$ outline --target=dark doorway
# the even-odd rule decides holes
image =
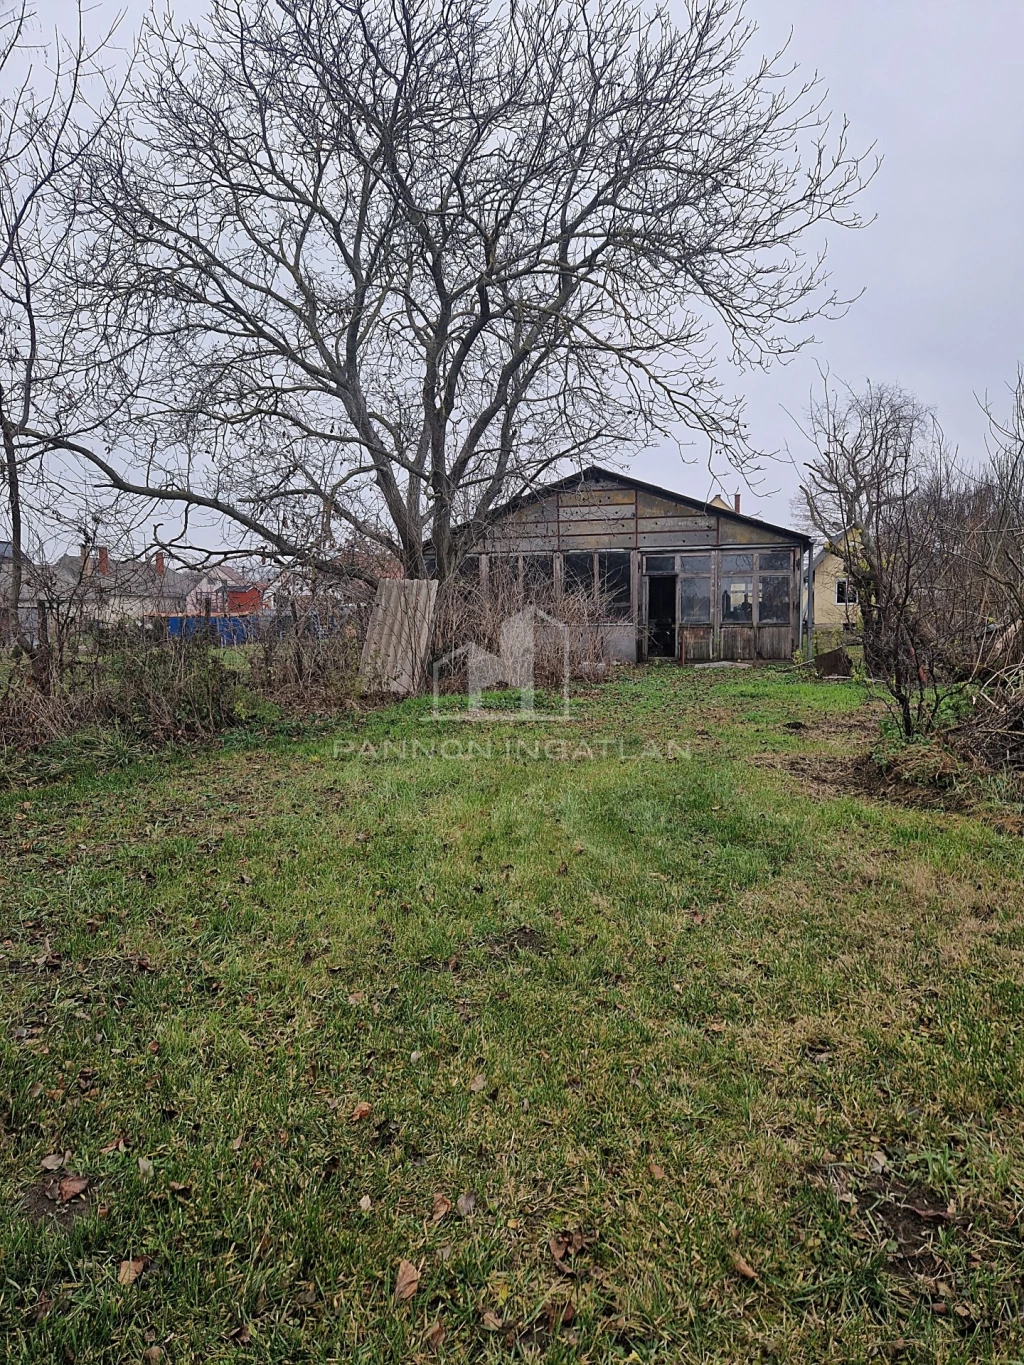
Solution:
[[[677,581],[675,576],[658,576],[648,578],[648,656],[654,658],[674,658],[676,653],[677,595]]]

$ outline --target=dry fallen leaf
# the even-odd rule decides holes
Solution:
[[[119,1135],[100,1149],[100,1155],[108,1155],[116,1153],[123,1153],[126,1149],[127,1144],[125,1138],[121,1135]]]
[[[452,1209],[452,1203],[442,1192],[436,1191],[433,1197],[432,1220],[436,1223],[441,1221]]]
[[[405,1302],[413,1296],[417,1289],[421,1273],[414,1264],[406,1260],[401,1260],[399,1266],[395,1289],[395,1297],[397,1302]]]
[[[739,1274],[748,1279],[753,1280],[757,1280],[757,1273],[754,1269],[743,1257],[738,1254],[733,1254],[731,1259],[733,1267]]]
[[[356,1123],[361,1121],[369,1116],[372,1112],[372,1105],[365,1101],[360,1101],[355,1107],[350,1116],[350,1121]]]
[[[455,1202],[455,1206],[464,1218],[468,1218],[470,1214],[476,1212],[476,1195],[467,1192],[459,1195]]]
[[[588,1244],[581,1227],[571,1231],[563,1230],[553,1235],[549,1240],[549,1249],[555,1260],[563,1270],[568,1270],[564,1263],[567,1256],[571,1257],[582,1250]]]
[[[158,1346],[154,1345],[147,1348],[143,1353],[143,1359],[153,1365],[163,1359],[164,1351]]]
[[[876,1151],[871,1156],[869,1162],[872,1171],[876,1173],[880,1173],[884,1172],[888,1165],[888,1160],[884,1152],[880,1151]]]
[[[426,1344],[431,1352],[437,1352],[443,1344],[445,1334],[445,1330],[443,1326],[440,1322],[435,1322],[428,1330],[425,1337]]]
[[[472,1080],[469,1085],[469,1089],[471,1093],[478,1093],[483,1090],[487,1082],[486,1074],[482,1073],[478,1073]]]
[[[502,1330],[503,1324],[502,1320],[498,1315],[489,1310],[483,1313],[482,1318],[483,1326],[490,1331],[498,1331]]]
[[[363,1195],[359,1201],[359,1208],[364,1212],[370,1211],[372,1204],[372,1198],[368,1195]]]
[[[718,1021],[713,1021],[708,1023],[707,1028],[712,1032],[718,1034],[725,1032],[727,1026],[724,1022]]]
[[[648,1168],[651,1175],[654,1179],[659,1181],[666,1178],[666,1173],[663,1167],[652,1160],[648,1163]]]
[[[138,1167],[140,1175],[144,1180],[148,1180],[152,1178],[154,1174],[154,1168],[152,1163],[148,1158],[140,1156],[138,1159]]]
[[[356,991],[348,996],[348,1003],[353,1006],[359,1005],[365,1002],[366,996],[365,991]]]
[[[423,1053],[419,1050],[414,1050],[410,1055],[410,1063],[415,1064],[421,1060]],[[442,1336],[443,1334],[443,1328],[442,1330]]]
[[[146,1268],[150,1258],[144,1257],[122,1261],[118,1276],[118,1283],[123,1286],[130,1286],[136,1281]]]
[[[41,1164],[42,1169],[49,1171],[54,1171],[59,1169],[67,1163],[71,1155],[70,1151],[67,1151],[62,1154],[52,1154],[48,1155],[42,1159]]]
[[[89,1179],[85,1177],[69,1176],[64,1178],[59,1182],[58,1191],[60,1202],[67,1202],[84,1194],[89,1186]]]
[[[231,1143],[231,1148],[235,1153],[241,1150],[243,1143],[243,1135],[239,1134]]]

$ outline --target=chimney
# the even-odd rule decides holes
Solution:
[[[109,552],[108,547],[102,546],[98,548],[98,570],[100,574],[104,576],[108,575],[110,571]]]
[[[162,578],[165,573],[165,559],[163,551],[157,551],[155,557],[154,565],[156,574]]]
[[[737,491],[734,495],[734,509],[735,513],[739,514],[741,505],[741,494]]]

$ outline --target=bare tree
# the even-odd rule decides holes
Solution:
[[[54,442],[95,437],[110,409],[97,402],[98,356],[83,334],[69,287],[76,238],[80,229],[75,190],[82,160],[110,117],[116,97],[107,84],[100,60],[112,37],[108,32],[95,44],[86,39],[81,5],[75,11],[77,22],[73,33],[41,45],[32,39],[32,14],[25,5],[0,13],[0,166],[0,430],[3,446],[3,478],[11,551],[0,637],[17,636],[24,650],[31,648],[26,633],[20,629],[19,609],[26,564],[28,490],[52,499],[56,489],[46,481],[43,456]],[[60,515],[80,520],[79,512],[65,504]]]
[[[738,0],[690,0],[682,28],[628,0],[519,0],[506,6],[473,0],[214,0],[205,26],[150,22],[134,96],[91,174],[92,221],[104,248],[88,266],[105,326],[116,302],[119,333],[146,339],[146,371],[107,452],[87,443],[67,443],[116,490],[225,516],[249,539],[327,569],[350,536],[376,539],[414,575],[424,574],[423,539],[430,534],[441,578],[449,577],[496,507],[560,463],[609,449],[619,455],[683,424],[743,462],[742,411],[720,388],[715,359],[723,344],[735,360],[763,366],[803,345],[811,319],[840,309],[816,252],[822,224],[857,225],[853,203],[865,177],[842,128],[833,138],[815,81],[786,92],[784,58],[750,62],[752,34]]]
[[[940,702],[938,685],[950,652],[952,556],[957,537],[946,516],[955,477],[935,417],[911,395],[895,386],[869,385],[864,392],[837,391],[826,382],[823,398],[810,407],[810,433],[818,452],[807,466],[804,493],[811,522],[842,560],[856,593],[862,621],[865,663],[869,673],[885,682],[896,704],[902,728],[908,736],[929,722]]]

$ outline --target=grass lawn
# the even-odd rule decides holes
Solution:
[[[114,776],[5,796],[0,803],[0,1209],[0,1338],[7,1361],[333,1361],[936,1362],[1024,1360],[1024,1050],[1022,840],[969,815],[876,802],[844,786],[850,755],[871,745],[878,714],[856,685],[811,683],[784,669],[700,673],[668,667],[632,671],[573,697],[570,720],[439,722],[421,700],[353,720],[334,737],[157,761]]]

